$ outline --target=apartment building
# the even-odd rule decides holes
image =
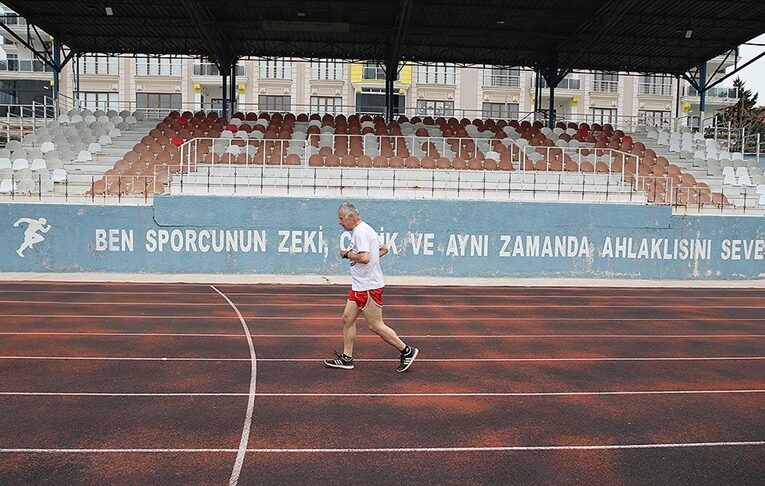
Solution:
[[[88,54],[77,57],[67,65],[60,79],[60,92],[92,109],[199,110],[221,110],[223,95],[221,75],[215,65],[202,59],[164,56],[109,56],[101,54]],[[238,109],[242,111],[280,111],[334,113],[383,113],[385,69],[376,62],[350,62],[339,60],[305,60],[252,58],[238,61],[235,78]],[[535,103],[535,75],[532,70],[518,67],[467,66],[407,63],[400,68],[394,86],[394,105],[398,113],[476,118],[525,118],[533,112]],[[604,123],[661,125],[679,117],[691,124],[698,123],[700,99],[697,92],[687,81],[671,76],[597,72],[575,72],[565,77],[555,90],[555,108],[557,118]],[[5,34],[0,45],[0,105],[27,104],[52,96],[52,69],[22,44]],[[706,95],[706,115],[736,102],[738,92],[730,84],[713,87]],[[25,39],[27,34],[26,21],[4,7],[0,20]],[[709,61],[706,71],[720,77],[735,59],[722,56]],[[544,112],[549,108],[549,88],[542,78],[541,103]],[[50,50],[50,39],[42,36],[42,40]],[[40,40],[35,38],[36,48],[44,50]]]

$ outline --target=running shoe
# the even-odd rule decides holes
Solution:
[[[345,369],[349,370],[354,369],[353,358],[337,352],[335,351],[334,353],[336,357],[334,359],[330,359],[324,360],[324,364],[328,367],[335,368]]]
[[[396,370],[398,373],[404,372],[408,370],[418,354],[418,348],[409,347],[411,348],[408,354],[402,352],[400,356],[400,363]]]

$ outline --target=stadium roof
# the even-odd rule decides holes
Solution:
[[[259,2],[211,2],[200,0],[160,0],[149,2],[130,0],[3,0],[8,6],[76,52],[200,55],[225,63],[227,59],[251,56],[371,60],[383,61],[390,56],[405,61],[621,71],[630,71],[680,74],[765,32],[765,2],[761,0],[743,1],[715,0],[538,0],[521,2],[497,0],[380,0],[278,0]]]

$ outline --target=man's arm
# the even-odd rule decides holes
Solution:
[[[367,252],[361,252],[341,251],[341,257],[348,259],[354,262],[358,263],[367,264],[370,260],[370,254]]]
[[[380,247],[379,252],[380,250],[380,257],[382,257],[386,255],[389,251],[389,249],[386,244],[382,244]]]

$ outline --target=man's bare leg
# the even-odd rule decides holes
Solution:
[[[395,331],[384,323],[382,315],[382,308],[370,299],[363,312],[368,324],[368,328],[373,332],[381,337],[384,341],[393,346],[400,351],[402,351],[406,348],[406,344],[400,339]]]
[[[343,327],[343,353],[347,356],[352,357],[355,338],[357,332],[356,325],[356,321],[361,312],[356,303],[352,301],[347,301],[345,309],[342,317]]]

